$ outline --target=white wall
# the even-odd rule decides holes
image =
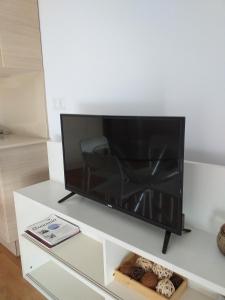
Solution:
[[[147,115],[186,115],[186,159],[225,164],[225,0],[75,0],[39,0],[42,37],[50,135],[51,139],[60,139],[59,112],[100,114]]]

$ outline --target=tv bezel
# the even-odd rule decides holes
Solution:
[[[65,188],[69,191],[80,195],[112,209],[116,210],[131,216],[135,218],[143,221],[149,224],[154,225],[165,230],[178,235],[182,235],[183,225],[183,181],[184,159],[185,132],[185,116],[137,116],[131,115],[127,116],[121,115],[109,115],[75,114],[68,114],[62,113],[64,114],[60,114],[60,121],[62,142],[63,156],[63,164],[64,176]],[[181,186],[180,189],[180,194],[178,204],[179,220],[177,220],[178,224],[179,224],[179,228],[173,228],[159,222],[155,222],[154,220],[145,218],[138,215],[129,211],[121,209],[121,208],[116,206],[110,205],[99,200],[99,198],[89,194],[73,186],[67,184],[65,166],[65,149],[63,129],[63,117],[75,117],[77,116],[82,117],[108,117],[117,119],[119,118],[128,119],[137,118],[148,119],[155,120],[153,119],[161,120],[159,119],[168,120],[177,120],[181,122],[180,127],[179,150],[179,165]]]

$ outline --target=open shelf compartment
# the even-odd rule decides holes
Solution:
[[[88,287],[73,276],[61,268],[55,263],[53,261],[49,261],[33,271],[32,271],[25,276],[31,281],[52,299],[57,300],[66,300],[83,299],[100,300],[104,300],[104,297],[101,296]]]
[[[71,238],[52,248],[48,248],[38,241],[26,233],[22,236],[26,239],[30,241],[40,248],[46,252],[51,256],[64,264],[71,269],[84,276],[89,278],[92,281],[98,283],[96,284],[104,285],[104,278],[103,255],[103,249],[101,243],[81,233]]]
[[[36,275],[42,272],[41,270],[47,271],[44,266],[53,265],[48,263],[51,257],[55,260],[63,264],[72,271],[73,271],[89,279],[92,283],[102,287],[108,295],[112,295],[105,299],[137,300],[145,300],[150,299],[140,293],[121,283],[115,280],[114,275],[115,271],[123,260],[130,252],[130,251],[108,240],[104,240],[103,244],[81,233],[75,236],[52,248],[48,248],[35,239],[25,233],[22,237],[23,238],[22,249],[24,243],[31,245],[28,248],[27,244],[22,251],[24,254],[26,250],[32,247],[32,253],[37,252],[36,258],[42,251],[41,259],[41,266],[32,265],[33,272],[28,264],[26,269],[30,272],[25,275],[39,286],[43,286]],[[186,290],[180,298],[180,300],[211,300],[213,299],[191,288],[187,288]],[[26,255],[26,262],[30,263]],[[50,287],[48,293],[52,293]],[[73,275],[69,274],[69,276],[74,277]],[[54,261],[54,265],[58,265]],[[75,281],[80,280],[74,278]],[[34,261],[32,257],[32,264]],[[51,296],[51,298],[56,299]]]
[[[84,299],[104,300],[104,295],[100,294],[95,286],[89,282],[88,283],[78,274],[74,272],[68,268],[63,264],[59,262],[45,251],[29,240],[21,236],[20,241],[21,256],[23,269],[23,276],[33,285],[49,299],[65,300]]]
[[[106,286],[109,291],[114,294],[118,295],[118,297],[124,300],[139,300],[154,299],[154,297],[147,297],[143,295],[136,290],[132,289],[127,285],[115,279],[114,275],[116,270],[117,270],[121,263],[127,257],[132,255],[130,251],[110,241],[105,240],[103,245],[104,247],[104,260],[105,276]],[[184,300],[212,300],[213,298],[205,294],[190,287],[187,287],[178,297],[177,299]]]

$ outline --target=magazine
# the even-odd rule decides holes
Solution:
[[[55,215],[50,215],[49,217],[39,222],[32,225],[27,228],[26,233],[30,235],[34,238],[38,240],[48,247],[52,247],[73,236],[79,233],[80,231],[79,227]]]

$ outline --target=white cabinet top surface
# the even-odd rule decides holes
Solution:
[[[56,202],[68,193],[62,184],[52,181],[48,181],[16,191],[22,195],[72,218],[82,223],[97,229],[109,239],[113,239],[117,243],[150,259],[165,266],[182,275],[192,279],[202,285],[225,296],[225,258],[219,251],[216,244],[216,236],[198,229],[193,228],[191,233],[180,236],[172,234],[168,250],[166,255],[161,253],[164,236],[164,230],[102,205],[78,195],[74,196],[63,203],[59,204]]]

